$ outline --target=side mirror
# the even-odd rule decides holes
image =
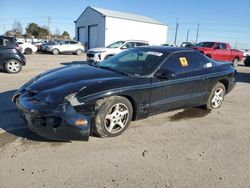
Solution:
[[[169,79],[167,80],[175,78],[175,73],[167,70],[161,69],[160,69],[156,72],[155,77],[163,79]]]

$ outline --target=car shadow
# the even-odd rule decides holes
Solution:
[[[71,62],[63,62],[59,64],[64,65],[66,66],[69,65],[85,65],[90,63],[87,61],[73,61]]]
[[[236,80],[237,82],[250,83],[250,73],[237,72],[236,76]]]
[[[30,131],[26,122],[22,120],[18,110],[12,101],[12,97],[14,94],[16,90],[13,90],[1,93],[0,94],[0,121],[0,129],[9,134],[26,139],[34,141],[53,142],[58,142],[53,140],[43,138],[33,132]]]

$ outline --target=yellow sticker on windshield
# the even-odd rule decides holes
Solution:
[[[188,63],[186,58],[185,57],[181,57],[179,58],[181,65],[181,66],[185,67],[188,66]]]

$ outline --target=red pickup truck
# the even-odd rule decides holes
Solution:
[[[233,62],[233,66],[237,66],[239,61],[241,61],[243,57],[243,52],[236,50],[232,50],[229,44],[228,43],[220,42],[201,42],[191,48],[193,48],[199,51],[212,59],[219,61],[228,61]]]

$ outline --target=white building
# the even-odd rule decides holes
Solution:
[[[92,7],[87,7],[84,11],[75,22],[75,38],[83,43],[87,42],[89,48],[98,47],[103,47],[108,45],[116,41],[121,40],[143,40],[148,41],[152,45],[159,45],[167,42],[167,34],[168,26],[155,20],[151,18],[139,15],[131,14],[98,8]]]

